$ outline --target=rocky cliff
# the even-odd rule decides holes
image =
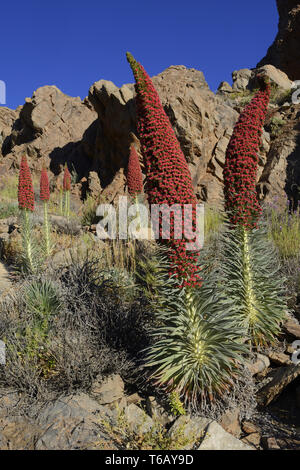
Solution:
[[[300,0],[277,0],[277,6],[279,14],[279,18],[278,33],[274,42],[269,49],[266,56],[262,59],[258,65],[259,66],[267,64],[271,64],[283,71],[293,80],[300,80]]]
[[[24,105],[14,111],[7,108],[0,108],[0,125],[1,153],[0,174],[16,171],[22,154],[26,154],[33,172],[39,173],[44,163],[51,168],[52,175],[52,188],[60,187],[63,165],[67,163],[77,182],[74,192],[81,199],[88,192],[109,202],[126,190],[124,173],[126,169],[130,144],[134,142],[139,150],[139,142],[136,134],[135,97],[134,85],[130,84],[118,88],[111,81],[101,80],[92,85],[87,98],[83,100],[67,96],[54,86],[46,86],[36,90],[31,99],[27,98]],[[198,199],[213,205],[221,205],[223,196],[222,173],[226,148],[239,112],[254,94],[256,70],[245,69],[233,72],[233,85],[222,82],[216,95],[209,89],[202,72],[182,66],[171,66],[153,79],[166,112],[173,126],[189,165]],[[273,100],[270,108],[261,146],[258,189],[261,199],[279,195],[283,201],[286,192],[290,195],[292,185],[294,193],[300,177],[297,160],[299,153],[299,106],[291,104],[290,95],[291,82],[285,74],[269,64],[262,69],[271,79],[273,90]]]

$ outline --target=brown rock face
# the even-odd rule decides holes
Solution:
[[[300,4],[299,0],[277,0],[277,6],[279,14],[279,18],[278,33],[274,42],[269,49],[266,56],[262,59],[258,65],[259,66],[267,64],[271,64],[283,71],[293,80],[300,80]]]
[[[290,200],[293,208],[296,209],[300,198],[300,169],[299,165],[300,145],[300,105],[294,105],[285,110],[285,109],[273,116],[269,116],[267,126],[271,125],[275,122],[274,119],[279,119],[282,125],[277,134],[273,137],[268,154],[258,182],[258,187],[260,198],[270,200],[276,198],[280,206],[286,202],[286,196]]]
[[[196,195],[201,200],[214,205],[220,204],[223,199],[222,175],[225,158],[225,152],[235,123],[238,117],[238,113],[228,106],[211,92],[205,80],[202,72],[192,69],[188,69],[183,66],[172,66],[159,75],[153,78],[153,82],[158,92],[163,105],[177,136],[184,154],[189,164]]]
[[[7,139],[10,134],[11,134],[13,125],[18,116],[18,112],[17,110],[15,111],[5,107],[0,107],[0,147],[1,147],[5,148],[7,144]]]
[[[222,198],[222,167],[224,163],[224,153],[238,115],[232,108],[223,103],[222,99],[214,95],[209,89],[202,72],[182,66],[172,66],[152,79],[159,94],[161,101],[174,129],[190,167],[195,189],[199,199],[218,204]],[[136,132],[136,122],[134,98],[135,94],[134,85],[124,85],[119,89],[111,82],[102,80],[97,82],[90,88],[89,99],[98,113],[99,121],[95,149],[102,186],[112,185],[116,178],[120,179],[120,172],[127,166],[129,146],[132,141],[137,141]],[[105,193],[111,192],[105,188]]]
[[[68,160],[78,173],[83,172],[88,160],[93,157],[89,147],[91,128],[98,115],[87,100],[82,102],[80,98],[72,98],[64,94],[54,86],[44,86],[35,91],[31,99],[27,99],[20,111],[19,117],[15,116],[15,120],[10,135],[6,137],[5,146],[2,146],[2,153],[5,157],[6,162],[10,161],[15,164],[19,162],[21,155],[25,153],[29,157],[30,165],[33,170],[40,169],[43,163],[49,166],[54,174],[58,174],[61,170],[60,166]]]
[[[133,83],[117,88],[111,81],[100,80],[92,85],[89,91],[89,97],[84,100],[67,96],[54,86],[41,87],[15,111],[0,107],[0,176],[17,170],[22,155],[26,154],[32,171],[38,174],[45,163],[53,173],[51,183],[52,188],[61,186],[63,165],[67,163],[79,183],[73,188],[72,195],[79,202],[79,198],[88,194],[95,198],[101,197],[102,201],[110,202],[126,191],[126,170],[131,142],[139,151],[139,142],[136,131],[135,92]],[[199,200],[207,202],[212,205],[223,206],[223,170],[226,149],[235,123],[238,117],[238,112],[243,106],[236,106],[232,95],[249,98],[249,82],[256,73],[247,69],[235,72],[233,88],[223,85],[216,95],[210,91],[202,72],[182,66],[172,66],[152,79],[179,141],[190,168],[195,191]],[[288,104],[286,108],[273,107],[263,134],[259,158],[258,187],[260,198],[271,198],[276,195],[283,200],[286,192],[295,199],[291,191],[297,192],[300,185],[300,172],[298,163],[300,124],[299,105]],[[277,87],[286,93],[291,83],[286,75],[269,65],[265,71]],[[280,124],[278,135],[271,135],[275,122]]]

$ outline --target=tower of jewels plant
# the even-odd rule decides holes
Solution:
[[[225,286],[226,294],[232,301],[233,305],[238,307],[239,319],[250,339],[255,344],[265,344],[273,342],[276,336],[280,331],[280,326],[287,311],[282,280],[279,274],[279,266],[276,262],[276,254],[266,239],[263,228],[260,222],[261,209],[257,196],[256,187],[258,156],[263,124],[266,116],[270,95],[270,83],[266,77],[258,76],[259,89],[251,101],[242,112],[234,129],[226,153],[224,172],[224,185],[225,207],[229,220],[229,225],[223,239],[223,258],[222,267],[225,278],[220,282]]]
[[[21,215],[21,226],[23,250],[22,255],[22,264],[25,271],[34,272],[36,269],[36,259],[34,253],[34,249],[32,237],[32,230],[30,216],[34,209],[34,190],[31,175],[26,156],[22,156],[20,166],[18,188],[18,202]]]
[[[190,172],[186,161],[172,127],[150,78],[141,64],[135,60],[131,54],[127,52],[127,58],[134,75],[136,83],[136,90],[137,128],[145,163],[146,179],[145,188],[148,198],[149,204],[167,204],[168,206],[177,205],[171,217],[170,230],[170,237],[166,240],[160,224],[160,241],[168,245],[171,270],[182,282],[182,286],[196,287],[201,285],[201,278],[197,262],[198,253],[186,251],[186,243],[191,241],[192,235],[196,222],[196,198],[193,190]],[[174,236],[174,226],[183,227],[184,222],[185,228],[182,239]],[[190,219],[188,212],[183,213],[185,205],[190,205],[192,209]]]
[[[157,256],[158,261],[155,275],[156,285],[161,278],[153,303],[153,308],[156,314],[157,324],[152,334],[155,340],[146,352],[145,365],[152,369],[152,378],[162,387],[179,395],[184,401],[196,403],[199,398],[211,398],[217,394],[221,394],[233,384],[233,376],[237,376],[241,368],[242,356],[246,349],[241,340],[241,331],[226,305],[226,301],[219,302],[216,295],[211,295],[211,289],[202,283],[198,261],[198,253],[188,253],[186,247],[187,239],[178,240],[174,238],[174,226],[177,219],[183,225],[182,212],[174,213],[171,235],[169,240],[160,239],[162,243]],[[145,163],[146,177],[145,189],[150,204],[166,204],[170,206],[177,204],[181,208],[188,204],[193,208],[190,225],[194,230],[196,201],[188,166],[177,139],[151,80],[142,66],[127,52],[127,58],[132,68],[136,82],[137,128]],[[145,264],[143,266],[146,281],[150,277]]]

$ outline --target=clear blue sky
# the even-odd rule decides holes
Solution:
[[[275,0],[253,0],[249,2],[238,0],[110,0],[54,0],[50,1],[32,0],[1,1],[0,50],[1,54],[0,80],[5,80],[7,87],[7,106],[13,108],[23,103],[26,96],[30,97],[35,89],[44,85],[55,85],[68,95],[85,97],[91,84],[100,79],[108,79],[119,85],[134,81],[125,56],[127,49],[142,63],[150,75],[156,75],[169,66],[180,64],[202,70],[211,89],[215,91],[222,79],[231,82],[231,71],[244,67],[251,68],[263,57],[276,36],[278,17]]]

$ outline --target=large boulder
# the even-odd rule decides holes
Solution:
[[[269,78],[271,84],[275,86],[282,91],[286,91],[291,90],[293,83],[285,73],[272,65],[265,65],[255,69],[242,69],[232,72],[232,78],[233,82],[232,89],[233,92],[241,92],[247,89],[253,89],[257,87],[257,83],[255,79],[257,75],[263,75]]]
[[[83,393],[79,394],[60,398],[54,402],[47,405],[39,416],[37,422],[41,430],[35,448],[37,450],[71,450],[94,449],[115,449],[114,445],[103,431],[101,425],[101,420],[108,414],[108,420],[111,412]]]
[[[80,174],[84,173],[86,169],[92,167],[93,150],[90,146],[93,141],[93,124],[97,118],[97,114],[87,99],[83,101],[79,98],[70,97],[63,93],[56,86],[45,86],[36,90],[31,98],[27,98],[18,116],[12,116],[15,120],[10,135],[6,136],[5,145],[2,151],[5,157],[4,161],[10,162],[12,166],[18,166],[20,159],[24,153],[28,156],[30,166],[33,171],[39,171],[44,163],[49,166],[54,174],[59,174],[65,161],[69,163],[70,169]]]
[[[201,443],[198,450],[254,450],[252,446],[250,446],[243,442],[239,440],[227,432],[216,422],[211,422],[206,429],[206,433],[204,439]]]

